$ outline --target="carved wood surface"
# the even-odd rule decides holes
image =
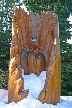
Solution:
[[[9,69],[8,94],[9,92],[8,97],[9,102],[15,101],[16,102],[20,101],[22,99],[27,97],[29,90],[23,91],[24,89],[23,84],[24,86],[24,81],[22,77],[22,69],[24,69],[24,74],[28,74],[33,73],[37,75],[41,75],[39,74],[44,70],[46,70],[47,71],[45,83],[44,88],[40,93],[40,94],[38,98],[42,103],[50,103],[55,104],[60,101],[61,82],[61,67],[60,47],[60,41],[58,35],[58,20],[57,15],[53,12],[52,11],[48,12],[44,12],[40,15],[35,13],[29,12],[29,14],[20,8],[15,7],[14,10],[14,14],[12,18],[12,40],[10,50],[10,60]]]

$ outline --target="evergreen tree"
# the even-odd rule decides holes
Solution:
[[[67,19],[72,11],[72,6],[71,8],[72,0],[42,0],[23,0],[28,10],[29,11],[38,12],[36,13],[41,13],[43,11],[48,11],[50,10],[55,12],[56,13],[57,13],[59,21],[60,40],[61,44],[61,48],[62,64],[62,95],[72,95],[72,65],[72,45],[71,45],[67,43],[67,39],[70,39],[71,37],[70,31],[69,30],[72,26]],[[20,0],[0,0],[0,88],[6,88],[7,90],[8,76],[8,70],[9,56],[10,42],[12,34],[11,33],[11,27],[12,23],[11,21],[12,19],[13,7],[16,5],[20,6],[21,4],[20,5]]]
[[[18,6],[22,4],[18,3],[21,1],[18,0],[0,0],[0,88],[6,88],[7,90],[8,78],[8,68],[9,60],[10,58],[9,57],[10,53],[9,55],[10,51],[10,44],[12,33],[11,35],[12,29],[12,20],[13,8],[15,5],[19,5]]]
[[[72,36],[69,30],[72,26],[67,19],[69,18],[71,12],[72,15],[72,8],[71,3],[72,5],[72,0],[67,1],[69,0],[23,0],[25,5],[26,6],[28,11],[31,11],[39,13],[39,14],[43,11],[53,11],[58,15],[59,25],[59,35],[60,39],[61,51],[60,49],[61,53],[61,55],[62,61],[61,59],[62,63],[62,95],[72,95],[72,82],[71,84],[72,80],[72,58],[71,60],[72,56],[72,44],[71,46],[68,42],[67,44],[67,39],[71,39],[71,35]]]

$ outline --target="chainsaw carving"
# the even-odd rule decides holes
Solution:
[[[38,99],[43,103],[55,104],[59,102],[60,100],[61,82],[61,69],[60,65],[61,61],[60,52],[60,41],[58,35],[58,20],[57,15],[53,12],[45,12],[40,15],[35,13],[30,12],[28,15],[24,10],[20,9],[22,8],[16,8],[15,6],[14,10],[14,14],[12,18],[12,39],[10,51],[10,57],[9,72],[8,91],[8,102],[17,102],[27,97],[29,90],[25,90],[24,92],[24,80],[22,77],[22,69],[24,69],[24,74],[28,74],[33,73],[37,75],[40,75],[41,72],[45,70],[47,71],[46,76],[46,78],[44,88],[40,93]]]

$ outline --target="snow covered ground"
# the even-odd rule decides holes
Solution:
[[[40,74],[41,75],[37,77],[35,74],[26,75],[24,76],[23,74],[24,80],[24,86],[25,88],[23,89],[29,89],[29,93],[26,99],[24,99],[17,103],[13,102],[9,104],[8,103],[8,91],[3,89],[0,89],[0,108],[72,108],[72,96],[60,96],[60,103],[57,103],[57,105],[47,104],[45,103],[43,104],[37,99],[39,94],[42,89],[43,89],[46,76],[46,72],[44,71]]]

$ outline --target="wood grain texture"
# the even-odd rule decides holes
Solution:
[[[31,12],[27,13],[23,10],[20,8],[14,7],[14,14],[12,18],[12,40],[10,50],[10,57],[9,72],[8,91],[8,98],[9,102],[15,101],[16,102],[17,102],[27,97],[29,91],[28,90],[24,91],[24,80],[22,77],[22,69],[24,69],[24,74],[28,74],[33,73],[37,75],[38,76],[43,71],[47,71],[46,76],[45,84],[43,89],[40,93],[38,97],[39,100],[43,103],[49,103],[56,104],[60,101],[61,83],[61,65],[60,46],[60,42],[58,34],[58,19],[57,15],[53,12],[52,11],[48,12],[43,12],[41,15],[34,13]]]

